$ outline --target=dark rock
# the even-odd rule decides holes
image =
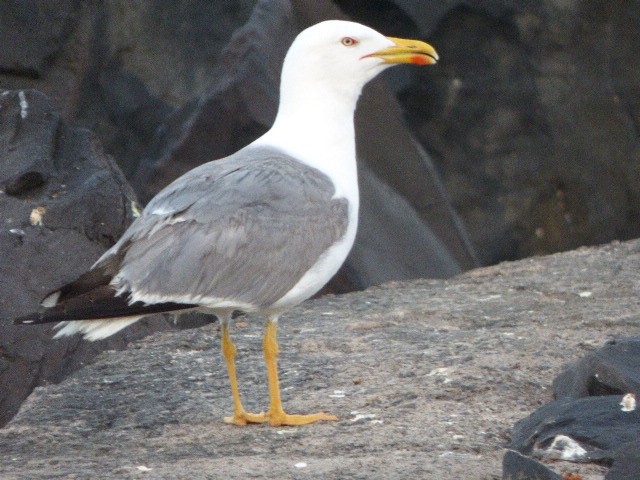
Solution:
[[[512,423],[551,398],[550,379],[595,338],[624,336],[637,322],[637,288],[640,265],[640,240],[472,270],[453,279],[395,282],[349,295],[329,296],[305,303],[281,317],[280,337],[283,402],[292,414],[326,410],[343,420],[298,428],[234,427],[221,422],[231,412],[232,404],[225,364],[219,349],[219,334],[212,327],[156,334],[130,345],[126,351],[104,352],[96,361],[59,384],[37,388],[10,424],[0,431],[3,480],[59,478],[126,478],[225,479],[268,478],[379,479],[402,478],[467,479],[500,478],[505,446]],[[247,408],[261,412],[268,404],[262,347],[264,320],[249,316],[237,320],[233,334],[239,350],[237,361],[240,386]],[[603,478],[607,468],[598,464],[555,462],[550,467],[561,475],[594,479]],[[610,406],[619,413],[619,396]],[[579,296],[582,291],[594,292],[590,297]]]
[[[612,466],[605,476],[604,480],[634,480],[640,478],[640,440],[635,440],[637,441],[631,442],[618,450],[614,457]]]
[[[420,216],[413,206],[396,191],[380,180],[371,170],[363,168],[359,176],[361,204],[367,206],[360,211],[360,223],[357,241],[345,267],[348,271],[351,285],[373,285],[388,281],[426,276],[434,278],[450,278],[461,271],[461,266],[444,243]],[[394,247],[391,251],[386,247],[391,241]]]
[[[280,70],[284,56],[296,34],[291,6],[287,0],[259,2],[247,24],[234,34],[219,60],[222,66],[213,76],[209,94],[200,100],[189,104],[175,114],[161,130],[162,135],[151,149],[137,171],[133,184],[145,203],[170,182],[187,171],[203,163],[230,155],[252,141],[269,128],[277,111]]]
[[[42,92],[59,102],[59,110],[64,119],[70,120],[77,112],[78,104],[86,77],[90,69],[94,30],[95,16],[100,9],[96,9],[96,2],[82,2],[78,0],[40,0],[28,2],[10,0],[0,3],[0,43],[3,47],[0,53],[0,85],[5,89],[25,90],[34,89]]]
[[[580,360],[570,366],[554,380],[553,385],[556,398],[577,398],[589,396],[606,395],[633,393],[640,397],[640,337],[611,340],[603,347],[586,355]]]
[[[235,30],[246,21],[256,0],[228,0],[212,2],[204,0],[184,0],[168,3],[161,0],[145,0],[136,3],[135,7],[126,1],[103,2],[95,14],[96,42],[93,66],[86,79],[82,98],[77,113],[78,122],[96,132],[109,152],[114,155],[127,176],[133,179],[139,162],[152,142],[157,129],[174,111],[205,92],[215,72],[219,55]]]
[[[83,365],[104,348],[123,348],[127,339],[138,338],[147,332],[167,327],[146,324],[110,341],[94,344],[67,339],[51,343],[51,326],[25,328],[11,325],[12,319],[36,310],[45,294],[74,279],[90,266],[104,250],[116,241],[133,218],[132,209],[135,196],[119,169],[102,151],[98,143],[89,131],[71,127],[64,122],[49,98],[35,91],[1,91],[0,96],[0,317],[0,425],[6,423],[17,410],[23,399],[40,383],[60,380],[67,374]]]
[[[639,48],[640,4],[618,1],[603,3],[591,0],[566,3],[549,0],[540,2],[512,1],[488,2],[393,2],[399,5],[410,4],[404,11],[435,11],[441,20],[434,26],[429,15],[420,29],[428,32],[429,41],[439,48],[442,59],[437,69],[412,71],[401,96],[412,130],[435,160],[452,202],[465,223],[482,264],[605,242],[613,238],[633,238],[640,235],[640,223],[634,220],[640,213],[640,196],[637,139],[640,99],[637,90],[639,59],[631,54]],[[443,4],[451,8],[445,14]]]
[[[629,442],[636,441],[640,427],[640,410],[623,411],[620,405],[621,395],[576,399],[566,399],[557,401],[542,407],[525,419],[517,422],[512,433],[511,448],[525,454],[531,454],[580,462],[599,462],[610,464],[619,449]]]
[[[2,48],[0,52],[0,72],[36,77],[43,75],[55,56],[61,49],[65,43],[79,15],[80,0],[58,0],[54,1],[38,0],[26,3],[18,0],[5,0],[0,6],[0,44]]]
[[[513,450],[508,450],[504,455],[502,467],[502,480],[563,480],[563,477],[554,472],[541,463],[534,459],[525,456]]]

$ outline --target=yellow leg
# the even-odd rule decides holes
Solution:
[[[237,349],[230,337],[228,321],[222,321],[222,344],[223,352],[228,368],[234,404],[234,413],[233,417],[225,417],[224,422],[237,425],[246,425],[249,423],[262,423],[270,419],[266,414],[262,413],[258,414],[252,414],[245,411],[241,401],[238,384],[236,371],[235,360],[237,353]]]
[[[279,352],[279,347],[277,341],[277,321],[269,319],[266,334],[264,340],[264,352],[268,373],[271,407],[268,415],[271,426],[287,425],[292,426],[303,425],[313,423],[320,421],[334,421],[339,419],[337,417],[322,412],[308,415],[289,415],[285,413],[282,405],[279,382],[277,359]]]

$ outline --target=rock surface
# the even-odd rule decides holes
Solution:
[[[635,53],[640,47],[640,3],[617,0],[604,3],[597,0],[543,0],[539,1],[507,0],[472,2],[456,0],[439,1],[399,0],[388,2],[397,8],[382,13],[378,2],[339,1],[353,18],[406,33],[423,35],[438,48],[441,58],[437,69],[411,71],[398,93],[413,132],[435,162],[453,206],[462,219],[482,264],[605,242],[609,238],[635,238],[640,236],[640,182],[638,129],[640,125],[640,60]]]
[[[636,441],[632,444],[627,445],[616,453],[618,454],[614,458],[613,464],[607,473],[604,480],[628,480],[638,476],[640,469],[640,440],[636,439]]]
[[[131,345],[127,351],[103,353],[97,361],[61,383],[36,389],[13,421],[0,434],[3,478],[228,478],[446,478],[501,479],[501,463],[513,424],[552,399],[551,381],[567,365],[610,340],[639,334],[638,292],[640,285],[640,240],[530,259],[474,270],[448,281],[430,280],[391,283],[362,292],[307,302],[283,317],[281,332],[281,367],[285,405],[292,413],[324,409],[340,416],[342,421],[299,428],[235,427],[222,423],[222,417],[230,413],[231,399],[217,332],[210,327],[174,333],[159,333]],[[234,334],[240,350],[238,361],[241,386],[248,408],[262,411],[268,404],[261,348],[262,323],[249,317],[238,319]],[[576,474],[587,480],[602,479],[607,467],[555,461],[549,466],[560,475]]]
[[[602,348],[590,353],[572,365],[554,380],[553,385],[556,399],[577,398],[591,396],[633,393],[640,398],[640,338],[629,338],[610,342]]]
[[[525,456],[515,451],[509,450],[504,455],[502,469],[502,480],[563,480],[563,477],[554,472],[541,463],[534,459]]]
[[[144,323],[127,334],[115,337],[104,345],[86,344],[73,338],[51,343],[51,325],[27,329],[14,326],[10,320],[37,310],[40,302],[47,293],[73,280],[91,266],[100,255],[120,237],[133,218],[132,206],[135,195],[114,161],[104,153],[92,132],[71,126],[65,122],[51,99],[35,91],[0,91],[0,426],[7,422],[17,410],[21,402],[38,383],[60,381],[66,374],[78,368],[105,347],[123,348],[126,339],[137,338],[161,326]]]
[[[640,431],[640,411],[635,408],[629,412],[620,406],[623,395],[607,395],[577,399],[563,399],[544,406],[525,419],[518,422],[513,430],[510,448],[529,455],[554,457],[578,462],[594,462],[611,464],[618,451],[636,440]]]

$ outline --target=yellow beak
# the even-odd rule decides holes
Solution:
[[[430,65],[434,64],[439,60],[439,56],[432,46],[422,41],[387,37],[390,40],[396,45],[367,56],[381,58],[385,63],[394,64],[406,63],[420,65]]]

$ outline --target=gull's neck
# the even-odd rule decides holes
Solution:
[[[330,177],[336,188],[335,197],[345,197],[354,202],[357,208],[357,177],[354,120],[354,113],[359,91],[353,92],[311,84],[303,79],[298,78],[289,80],[281,89],[281,98],[277,117],[271,129],[253,144],[260,145],[267,145],[279,148],[300,161],[321,171]]]

